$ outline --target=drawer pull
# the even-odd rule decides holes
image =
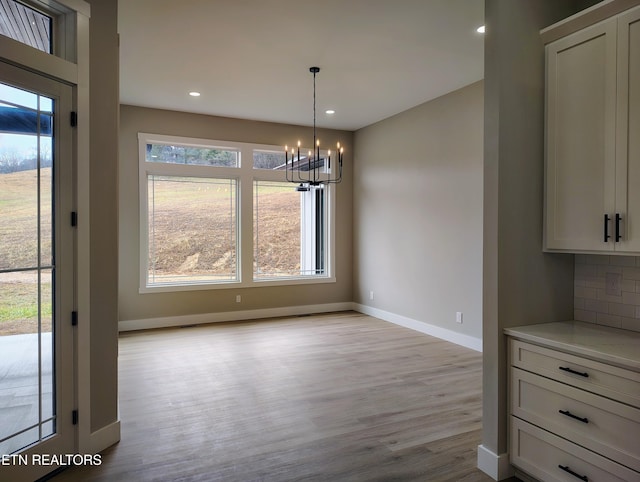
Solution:
[[[575,419],[584,423],[589,423],[589,422],[588,418],[584,417],[580,417],[571,413],[570,411],[560,410],[559,409],[559,413],[560,413],[571,418]]]
[[[564,367],[560,366],[559,368],[560,370],[568,372],[574,374],[587,378],[589,377],[589,374],[584,372],[579,372],[572,369],[568,367]]]
[[[583,475],[583,476],[580,475],[572,470],[567,466],[565,466],[559,465],[558,467],[564,471],[572,475],[577,478],[582,480],[586,482],[588,482],[588,477]]]

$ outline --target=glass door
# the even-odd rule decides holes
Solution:
[[[72,87],[0,62],[0,455],[7,464],[0,464],[0,480],[18,480],[38,477],[57,467],[40,465],[33,454],[71,454],[74,448],[73,411],[73,329],[71,324],[74,301],[74,232],[70,221],[74,200],[72,132],[69,122],[72,98]]]

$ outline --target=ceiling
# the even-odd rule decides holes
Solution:
[[[483,37],[475,31],[484,20],[484,0],[180,0],[119,0],[119,10],[121,103],[126,104],[290,124],[309,125],[313,122],[313,77],[308,67],[319,66],[322,70],[316,75],[318,127],[356,130],[479,80],[483,78]],[[201,97],[189,97],[189,91],[200,91]],[[330,108],[337,112],[333,115],[324,114]]]

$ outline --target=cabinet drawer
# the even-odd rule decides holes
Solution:
[[[516,368],[512,368],[511,403],[511,413],[516,416],[640,472],[640,410],[548,379]]]
[[[510,447],[510,458],[512,464],[540,480],[548,482],[579,482],[581,477],[585,477],[590,482],[640,482],[640,474],[592,452],[567,441],[517,418],[511,416]],[[567,470],[573,471],[577,475],[572,475]],[[564,471],[560,466],[565,467]]]
[[[631,405],[640,408],[640,373],[608,365],[595,361],[541,347],[517,340],[511,340],[510,351],[511,365],[557,380],[561,382],[593,392]]]

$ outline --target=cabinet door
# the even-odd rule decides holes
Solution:
[[[622,216],[621,227],[622,240],[616,244],[616,250],[627,252],[640,252],[640,6],[620,16],[618,20],[618,86],[616,158],[616,212]]]
[[[610,251],[614,249],[613,237],[605,242],[604,215],[614,215],[615,193],[616,50],[616,20],[612,18],[552,43],[546,47],[546,117],[545,248],[550,250],[585,251]],[[614,222],[610,221],[607,226],[609,234],[613,235]]]

